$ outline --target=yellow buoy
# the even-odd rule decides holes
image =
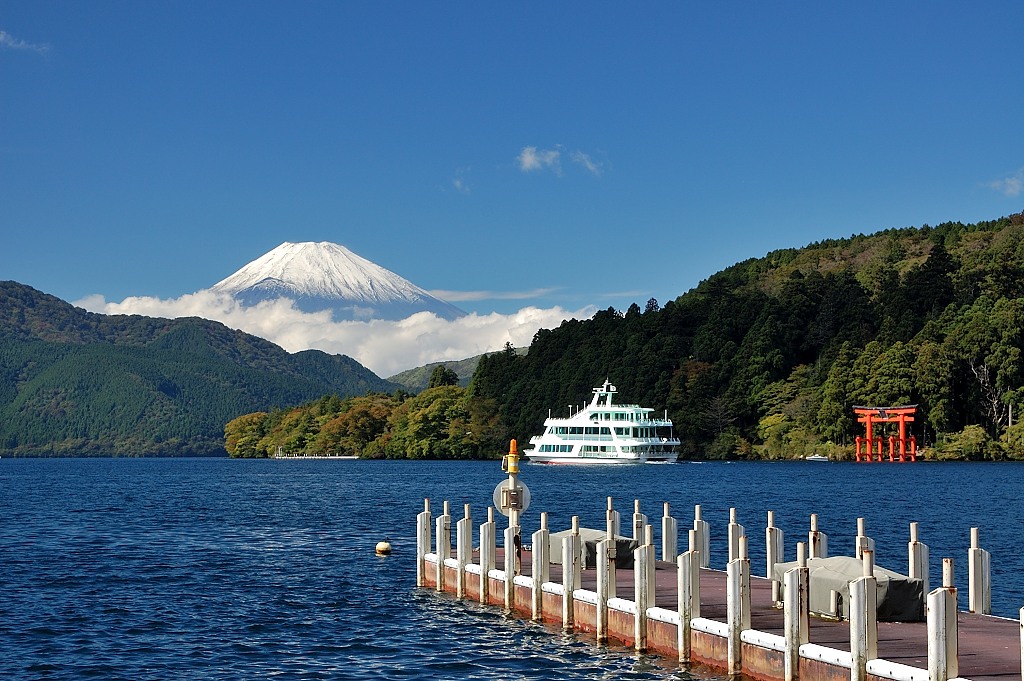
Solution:
[[[376,555],[389,555],[392,550],[391,544],[386,540],[385,541],[381,541],[376,544]]]

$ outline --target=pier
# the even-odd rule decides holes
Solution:
[[[991,616],[990,559],[976,528],[971,530],[971,546],[965,549],[969,586],[967,611],[958,611],[953,559],[943,558],[942,583],[930,589],[928,547],[918,537],[917,523],[910,523],[904,575],[874,565],[874,543],[860,518],[853,554],[844,558],[829,553],[828,538],[812,514],[806,536],[796,543],[797,561],[784,563],[784,536],[770,511],[762,527],[749,535],[734,507],[727,527],[712,528],[703,518],[698,504],[684,530],[665,503],[660,518],[651,522],[635,500],[631,514],[621,514],[607,498],[605,528],[583,529],[575,516],[570,527],[554,532],[541,512],[539,529],[528,540],[520,535],[519,519],[529,502],[529,491],[516,479],[517,461],[505,464],[510,477],[495,490],[495,503],[477,527],[467,504],[457,520],[446,502],[435,517],[428,499],[417,519],[416,585],[499,608],[516,616],[588,635],[598,644],[619,644],[697,669],[770,681],[873,681],[884,679],[895,681],[1014,681],[1022,678],[1024,608],[1021,621]],[[708,565],[711,542],[727,542],[728,560],[724,571]],[[764,541],[765,565],[751,566],[747,545]],[[899,589],[903,589],[896,621],[889,621],[894,605],[883,602]],[[857,571],[834,582],[836,559]],[[498,530],[494,507],[510,517],[508,526]],[[655,547],[654,526],[660,526],[660,547]],[[681,533],[686,546],[676,547]]]

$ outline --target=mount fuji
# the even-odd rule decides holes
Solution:
[[[208,289],[214,292],[229,295],[247,306],[280,298],[292,299],[298,309],[307,312],[332,311],[334,320],[402,320],[415,313],[426,311],[448,320],[465,316],[465,312],[447,302],[437,298],[398,275],[355,254],[344,247],[330,242],[285,242]]]

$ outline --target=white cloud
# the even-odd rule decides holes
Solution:
[[[1021,194],[1024,189],[1024,167],[1015,173],[1001,179],[990,182],[989,187],[1004,194],[1009,197],[1015,197]]]
[[[603,169],[600,163],[594,161],[591,156],[581,151],[578,150],[571,153],[570,157],[573,162],[579,164],[592,174],[599,177],[602,173]]]
[[[0,30],[0,47],[9,49],[35,52],[38,54],[46,54],[51,50],[48,44],[37,44],[29,43],[23,40],[15,38],[7,32]]]
[[[295,308],[291,301],[282,299],[244,308],[228,296],[203,291],[167,300],[149,297],[129,297],[119,303],[109,302],[97,294],[73,303],[90,311],[108,314],[133,314],[169,318],[195,316],[219,321],[230,327],[270,340],[290,352],[312,349],[350,356],[383,378],[434,361],[465,359],[485,352],[500,350],[507,341],[518,347],[528,346],[539,329],[557,327],[564,319],[587,318],[594,313],[593,307],[570,311],[558,307],[547,309],[526,307],[513,314],[470,315],[453,321],[446,321],[430,313],[419,313],[401,321],[333,321],[329,312],[305,313]]]
[[[561,153],[559,149],[548,150],[540,149],[534,146],[526,146],[522,150],[517,158],[518,165],[521,171],[526,172],[538,171],[546,169],[551,169],[557,174],[561,174],[561,170],[560,157]]]
[[[562,155],[562,145],[555,145],[555,149],[539,149],[535,146],[528,146],[523,148],[517,158],[517,165],[522,172],[536,172],[546,170],[550,170],[558,176],[562,175],[561,159]],[[601,176],[604,170],[603,164],[594,160],[591,155],[580,150],[575,150],[568,154],[569,160],[574,164],[578,165],[594,176]]]
[[[449,302],[454,302],[488,300],[524,300],[542,297],[551,294],[559,289],[551,287],[549,288],[540,288],[527,291],[521,291],[503,292],[483,290],[479,291],[463,291],[433,290],[428,292],[433,296]]]
[[[465,195],[468,195],[472,192],[466,178],[470,172],[470,168],[458,168],[456,172],[455,176],[452,180],[452,185],[456,191]]]

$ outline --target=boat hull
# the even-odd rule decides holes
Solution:
[[[593,457],[573,456],[553,457],[542,454],[536,455],[525,453],[526,459],[531,463],[557,465],[634,465],[646,463],[646,458],[608,457]]]

